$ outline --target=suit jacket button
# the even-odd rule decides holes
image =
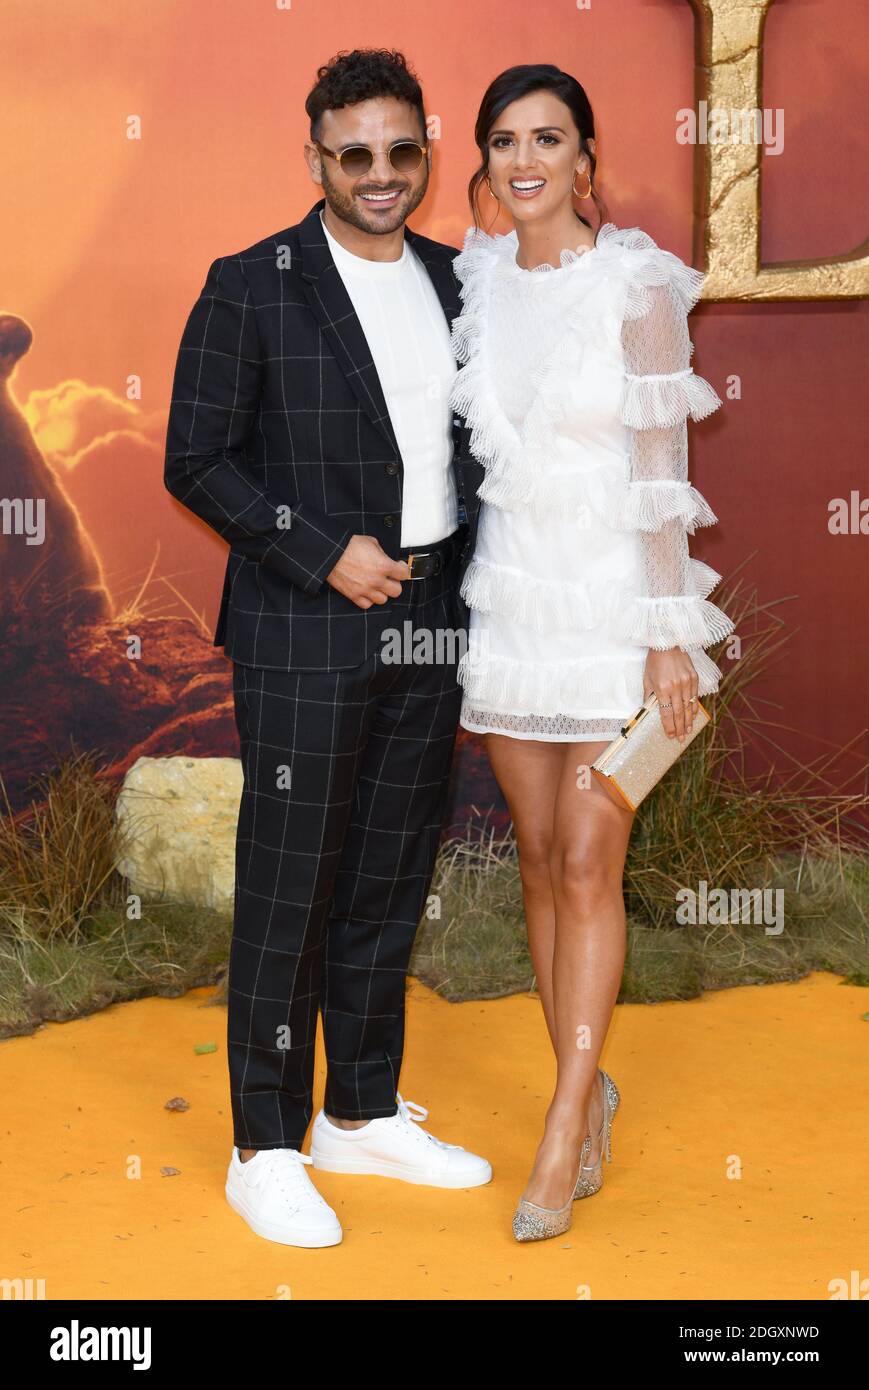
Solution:
[[[384,524],[387,526],[393,526],[396,521],[396,517],[391,514],[384,516]]]
[[[394,461],[386,462],[385,470],[388,475],[393,476],[397,474],[399,470],[398,464]]]

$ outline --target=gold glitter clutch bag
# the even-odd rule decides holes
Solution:
[[[662,725],[657,697],[653,692],[616,737],[591,765],[591,770],[615,799],[634,811],[686,748],[711,721],[711,716],[698,700],[691,730],[681,744],[677,737],[670,738]]]

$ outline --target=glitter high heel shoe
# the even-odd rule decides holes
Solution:
[[[565,1233],[571,1227],[573,1195],[561,1209],[546,1208],[522,1198],[519,1201],[512,1220],[513,1233],[517,1241],[527,1241],[545,1239]],[[577,1180],[577,1187],[582,1177],[582,1160],[591,1148],[591,1139],[588,1134],[583,1142],[580,1157],[580,1170]]]
[[[585,1166],[581,1160],[579,1173],[572,1201],[593,1195],[599,1191],[603,1183],[602,1163],[605,1154],[607,1162],[612,1161],[612,1149],[611,1134],[612,1122],[620,1101],[620,1095],[615,1083],[605,1070],[599,1069],[599,1073],[602,1079],[603,1103],[603,1116],[599,1136],[599,1153],[595,1163]],[[583,1156],[588,1150],[586,1146],[590,1147],[590,1136],[587,1136],[583,1149]]]

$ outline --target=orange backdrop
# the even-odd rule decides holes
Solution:
[[[6,0],[2,7],[3,192],[6,215],[0,224],[0,311],[26,319],[35,337],[9,384],[46,460],[62,480],[96,549],[117,611],[139,594],[153,615],[200,613],[210,638],[221,588],[226,545],[163,491],[162,470],[166,413],[180,332],[212,260],[300,219],[319,196],[301,156],[308,127],[302,103],[320,65],[338,51],[364,45],[402,49],[421,79],[428,116],[439,118],[432,183],[411,224],[427,235],[459,246],[470,219],[464,190],[476,164],[473,126],[481,94],[497,72],[518,62],[557,62],[585,85],[597,116],[600,184],[614,222],[641,226],[663,246],[691,260],[693,150],[675,140],[676,111],[693,103],[693,15],[686,0],[594,0],[586,10],[571,0],[450,0],[422,6],[395,0],[291,0],[149,0],[148,4]],[[691,433],[692,476],[719,516],[719,525],[694,537],[691,550],[726,575],[743,560],[763,599],[796,596],[776,611],[796,634],[765,690],[786,724],[841,745],[864,728],[867,663],[863,604],[869,536],[829,534],[828,502],[865,484],[866,370],[869,324],[865,302],[703,305],[691,320],[698,369],[724,397],[727,378],[739,374],[743,394]],[[858,244],[869,228],[869,187],[865,178],[869,12],[862,0],[778,0],[767,17],[763,104],[785,111],[785,149],[764,166],[763,259],[770,261],[839,254]],[[36,740],[30,756],[35,768],[55,745]],[[126,753],[147,746],[147,729],[137,728]],[[127,138],[131,116],[141,118],[141,138]],[[129,379],[141,379],[141,399],[128,398]],[[224,724],[224,747],[207,751],[236,752]]]

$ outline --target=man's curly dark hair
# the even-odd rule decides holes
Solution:
[[[317,82],[306,97],[305,108],[310,120],[311,140],[320,139],[320,119],[324,111],[351,105],[373,98],[389,96],[405,101],[418,111],[423,140],[426,132],[426,121],[421,86],[402,53],[383,49],[355,49],[349,52],[341,52],[317,70]]]

